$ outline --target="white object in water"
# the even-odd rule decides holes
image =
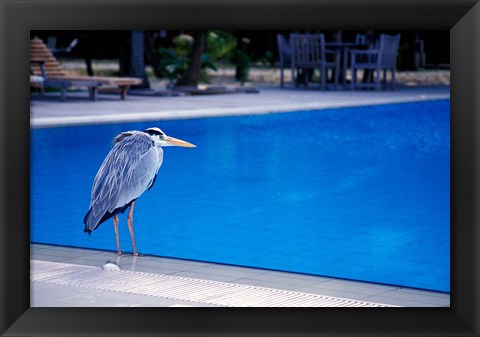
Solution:
[[[119,266],[116,264],[110,261],[107,261],[103,266],[103,270],[108,271],[119,271],[121,270]]]

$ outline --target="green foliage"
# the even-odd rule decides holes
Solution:
[[[259,61],[261,65],[265,67],[274,67],[276,60],[277,62],[276,55],[270,50],[266,50],[263,56],[258,58],[258,63]]]
[[[188,64],[188,57],[176,52],[174,49],[161,47],[158,51],[160,56],[159,71],[162,77],[167,78],[171,81],[174,81],[180,78],[180,77],[187,68]]]
[[[159,48],[158,52],[160,57],[159,70],[162,77],[169,79],[172,85],[177,81],[188,68],[189,59],[193,43],[193,39],[190,35],[182,34],[177,36],[173,40],[173,46],[169,48]],[[206,38],[206,52],[202,54],[201,61],[201,72],[200,77],[202,81],[208,82],[208,77],[206,74],[206,69],[217,70],[215,63],[219,58],[224,57],[232,50],[231,41],[228,40],[228,36],[222,36],[225,34],[216,34],[213,32],[208,32]]]
[[[248,74],[250,67],[250,63],[251,59],[249,55],[245,52],[241,50],[237,50],[234,55],[233,60],[233,61],[236,65],[236,80],[240,81],[241,83],[245,83],[248,79]]]
[[[215,64],[215,60],[210,54],[204,53],[201,57],[201,68],[204,69],[210,69],[216,71],[217,69],[216,65]]]
[[[173,43],[175,47],[180,53],[184,54],[188,54],[193,44],[193,37],[187,34],[180,34],[173,38]]]
[[[201,57],[201,62],[200,81],[203,82],[209,82],[208,76],[206,72],[206,69],[210,69],[216,71],[217,71],[217,68],[215,64],[214,60],[212,56],[206,53],[203,53]]]
[[[236,40],[231,31],[208,31],[206,35],[206,44],[205,48],[206,54],[210,55],[211,60],[215,62],[226,60],[231,60],[234,51],[237,46]]]
[[[236,66],[236,72],[235,76],[237,81],[244,83],[248,80],[248,73],[250,68],[250,64],[252,60],[252,56],[247,51],[247,46],[250,44],[251,40],[245,37],[241,39],[241,47],[236,49],[233,54],[232,61]]]
[[[163,77],[168,79],[172,82],[176,82],[186,70],[188,66],[189,56],[193,42],[193,40],[191,36],[184,34],[176,36],[173,40],[173,46],[170,48],[159,47],[158,52],[160,57],[159,72]]]
[[[413,53],[413,49],[412,49],[410,44],[405,42],[401,40],[401,41],[398,52],[397,61],[397,69],[401,70],[405,70],[411,68],[411,65],[413,57],[409,57],[414,54]]]

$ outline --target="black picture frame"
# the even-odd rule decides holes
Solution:
[[[0,333],[4,336],[87,336],[100,335],[123,336],[181,336],[189,335],[222,336],[308,336],[354,335],[441,336],[479,336],[480,299],[479,280],[480,253],[479,246],[479,172],[480,22],[480,4],[473,0],[389,1],[339,0],[335,1],[321,0],[275,0],[147,1],[124,0],[114,1],[50,1],[42,0],[22,1],[0,0],[0,77],[1,178],[0,217],[1,224],[0,251]],[[54,29],[88,30],[101,29],[133,29],[200,29],[204,28],[233,29],[450,29],[451,56],[451,308],[344,308],[294,309],[200,308],[29,308],[29,173],[29,133],[30,129],[28,71],[29,30]]]

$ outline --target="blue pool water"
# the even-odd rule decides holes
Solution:
[[[112,221],[102,224],[90,237],[83,232],[83,219],[89,205],[92,182],[96,172],[109,150],[111,139],[121,131],[157,126],[170,135],[197,144],[195,149],[166,147],[164,161],[154,187],[137,200],[135,211],[136,242],[140,253],[273,269],[444,291],[449,292],[450,191],[449,100],[277,114],[151,122],[143,123],[38,129],[31,130],[31,242],[116,250]],[[120,220],[121,247],[125,251],[132,251],[124,213]]]

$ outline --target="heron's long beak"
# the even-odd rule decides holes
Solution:
[[[168,145],[172,146],[191,147],[196,147],[196,145],[190,143],[176,138],[170,137],[168,136],[165,140]]]

